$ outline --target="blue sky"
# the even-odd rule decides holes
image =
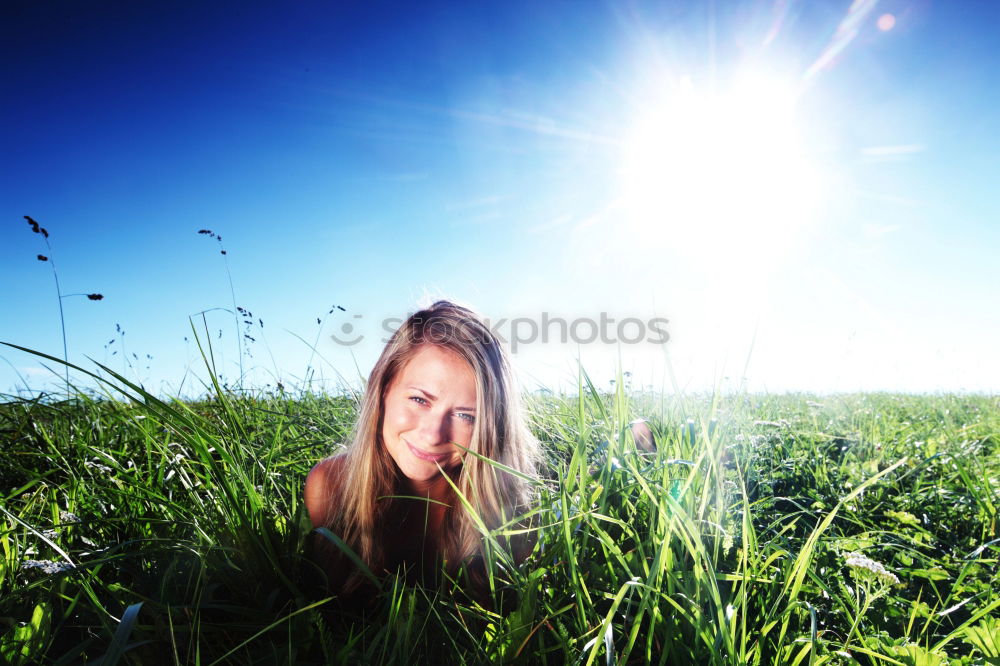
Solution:
[[[599,318],[668,319],[669,342],[621,344],[521,341],[513,357],[528,388],[575,383],[575,358],[606,385],[619,358],[635,384],[696,389],[715,385],[770,390],[1000,391],[1000,327],[996,174],[1000,172],[1000,57],[993,39],[1000,11],[987,3],[911,1],[787,2],[569,3],[283,3],[4,3],[0,17],[0,131],[2,138],[0,269],[0,339],[61,356],[58,302],[43,240],[22,218],[29,214],[48,230],[64,293],[101,292],[104,301],[64,298],[70,359],[93,369],[89,356],[162,393],[198,394],[203,373],[188,319],[203,310],[220,371],[232,381],[240,374],[237,338],[246,332],[245,384],[300,386],[310,363],[330,387],[366,375],[382,347],[384,320],[403,316],[435,297],[451,297],[479,309],[509,339],[517,317],[522,335],[546,313],[575,325],[579,340]],[[57,388],[60,382],[29,354],[0,350],[0,391]],[[250,330],[232,320],[233,296],[255,316]],[[209,228],[224,238],[221,245],[197,230]]]

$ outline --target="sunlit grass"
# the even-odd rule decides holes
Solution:
[[[216,385],[211,398],[196,402],[159,400],[119,377],[113,380],[123,393],[99,399],[80,392],[60,401],[13,399],[0,406],[2,511],[0,515],[0,655],[9,663],[78,663],[104,657],[103,663],[544,663],[781,664],[856,663],[994,663],[1000,614],[997,507],[1000,498],[1000,399],[981,396],[661,395],[597,391],[582,373],[578,393],[528,397],[533,430],[544,445],[547,462],[531,522],[537,532],[536,550],[518,568],[501,552],[492,553],[492,600],[481,605],[446,582],[438,589],[411,588],[389,579],[370,611],[344,609],[313,587],[303,551],[310,526],[301,502],[302,483],[310,466],[345,440],[356,412],[352,397],[229,393]],[[658,446],[656,453],[637,453],[626,425],[639,415],[650,419]],[[901,582],[881,576],[877,564]]]

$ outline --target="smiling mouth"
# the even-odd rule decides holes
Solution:
[[[450,453],[432,454],[419,449],[415,447],[408,442],[406,442],[409,449],[415,457],[428,462],[442,462],[446,460],[450,457]]]

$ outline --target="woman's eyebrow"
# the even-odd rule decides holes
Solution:
[[[421,392],[429,399],[433,401],[438,397],[420,387],[411,385],[407,387]],[[457,410],[461,411],[474,412],[476,408],[472,407],[456,407]]]

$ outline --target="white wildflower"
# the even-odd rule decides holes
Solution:
[[[762,435],[751,435],[748,437],[743,434],[737,434],[734,441],[741,442],[749,442],[750,445],[754,447],[760,446],[767,443],[769,437]]]
[[[40,569],[46,574],[50,575],[60,573],[74,568],[73,564],[66,562],[58,562],[47,560],[27,560],[22,563],[21,569],[28,570],[35,568]]]
[[[882,564],[871,559],[859,553],[852,553],[846,557],[845,565],[852,570],[852,574],[868,572],[873,575],[878,580],[886,584],[896,585],[900,583],[899,578],[894,574],[886,569]]]
[[[59,534],[58,530],[51,529],[40,530],[43,537],[50,540],[54,540],[58,538]]]
[[[85,467],[89,467],[94,469],[101,473],[108,474],[112,472],[111,468],[105,465],[91,461],[87,461],[84,463]]]
[[[758,426],[762,426],[778,428],[785,428],[790,427],[791,424],[785,419],[780,419],[776,421],[759,420],[753,421],[753,425]]]
[[[60,511],[60,521],[67,524],[80,523],[81,519],[75,514],[71,512],[65,511]]]

